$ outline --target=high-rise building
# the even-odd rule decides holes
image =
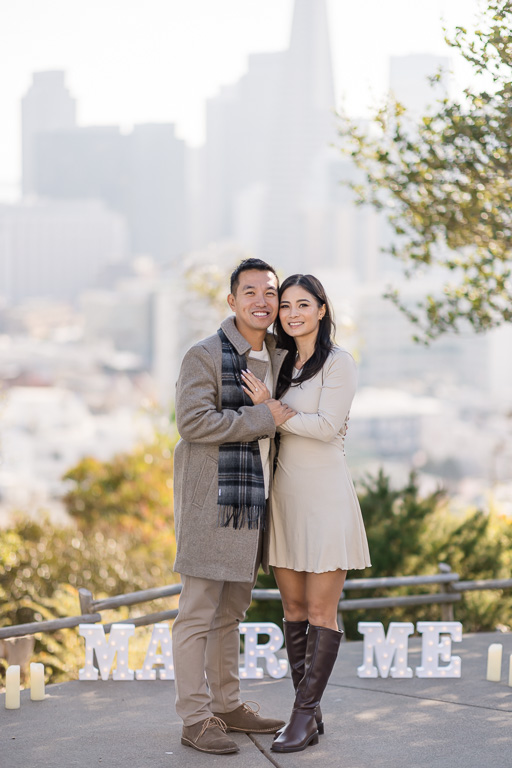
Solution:
[[[27,298],[40,297],[70,301],[74,301],[80,292],[94,285],[99,275],[109,263],[122,261],[128,256],[126,224],[123,218],[109,209],[101,201],[74,201],[30,200],[17,205],[0,206],[0,295],[13,305]]]
[[[122,134],[118,126],[76,126],[75,103],[65,86],[64,71],[34,73],[32,85],[22,101],[23,161],[23,194],[61,200],[102,200],[112,210],[124,216],[128,225],[131,249],[134,253],[150,255],[160,262],[171,261],[182,255],[188,244],[187,200],[185,174],[185,146],[183,141],[176,138],[173,124],[148,124],[135,126],[130,134]]]
[[[75,127],[68,131],[57,130],[37,135],[35,143],[35,186],[37,194],[42,197],[65,200],[96,199],[104,201],[110,208],[125,215],[128,201],[128,150],[126,136],[122,135],[118,126],[92,126],[90,127]]]
[[[89,199],[103,200],[112,210],[125,216],[129,229],[131,250],[137,254],[147,254],[162,262],[174,259],[182,253],[186,246],[186,194],[185,189],[184,142],[176,138],[173,124],[135,125],[130,134],[122,134],[118,126],[96,126],[78,127],[65,131],[59,130],[38,134],[35,143],[35,190],[41,197],[66,200]]]
[[[35,174],[35,143],[39,135],[48,131],[67,130],[73,128],[76,124],[76,104],[65,84],[65,73],[60,70],[33,73],[33,81],[22,102],[22,190],[24,196],[31,195],[37,193]]]
[[[341,169],[340,155],[331,145],[336,140],[335,102],[326,1],[322,0],[296,0],[289,49],[282,52],[249,56],[247,74],[236,84],[222,89],[219,96],[209,101],[207,116],[207,140],[204,155],[206,202],[202,210],[208,218],[207,240],[233,239],[250,251],[268,260],[285,271],[303,271],[316,266],[335,267],[356,271],[353,266],[354,252],[348,253],[349,242],[365,241],[357,251],[368,265],[374,257],[366,254],[368,248],[375,250],[373,221],[368,225],[369,214],[357,212],[351,200],[343,207],[334,177]],[[363,227],[371,236],[360,237]],[[366,265],[358,270],[367,273]]]
[[[249,56],[247,74],[234,84],[223,88],[217,97],[209,100],[207,110],[207,140],[202,157],[204,197],[202,203],[197,205],[194,230],[198,232],[203,224],[204,242],[232,239],[253,253],[267,259],[285,272],[335,268],[363,283],[374,283],[395,270],[395,265],[381,251],[392,236],[383,216],[368,206],[356,207],[353,193],[341,182],[358,180],[355,167],[332,146],[336,141],[335,97],[331,59],[326,0],[295,0],[290,44],[286,51]],[[440,94],[440,90],[429,86],[428,77],[450,62],[444,57],[422,55],[393,58],[391,65],[391,89],[415,113],[422,110]]]
[[[135,126],[127,138],[128,165],[126,170],[128,195],[126,214],[130,226],[133,252],[139,254],[149,254],[159,263],[171,262],[183,254],[188,245],[187,222],[187,202],[185,172],[185,146],[183,141],[176,138],[173,124],[142,124]]]
[[[312,223],[311,219],[326,202],[324,171],[335,154],[328,146],[335,140],[335,121],[333,112],[335,104],[326,4],[325,0],[296,0],[289,48],[284,58],[276,103],[276,110],[272,124],[268,186],[263,212],[262,250],[271,262],[278,264],[287,270],[303,271],[319,251],[307,235]]]
[[[236,237],[246,241],[247,246],[254,250],[258,250],[261,225],[260,213],[262,194],[268,187],[271,161],[270,150],[273,130],[276,130],[276,110],[284,58],[284,52],[256,54],[249,56],[247,73],[234,85],[222,88],[218,96],[208,101],[206,119],[207,139],[203,155],[204,198],[197,217],[206,219],[203,224],[205,233],[204,242]]]

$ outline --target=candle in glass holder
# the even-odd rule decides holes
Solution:
[[[20,665],[11,665],[6,669],[5,692],[5,709],[18,709],[20,706]]]
[[[486,678],[488,681],[499,682],[501,678],[502,652],[503,647],[502,644],[495,643],[490,645],[488,651],[487,674]]]
[[[30,678],[31,700],[38,701],[45,699],[44,665],[41,663],[30,663]]]

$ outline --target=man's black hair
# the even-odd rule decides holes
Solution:
[[[275,269],[267,263],[260,259],[254,258],[247,258],[240,262],[240,263],[232,273],[230,279],[230,293],[234,295],[238,287],[241,273],[248,270],[269,271],[275,275],[277,280],[277,288],[279,284],[279,280]]]

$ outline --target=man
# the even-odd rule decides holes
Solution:
[[[177,554],[174,569],[181,574],[183,586],[173,632],[173,645],[177,713],[183,719],[182,743],[203,752],[222,754],[239,751],[226,731],[273,733],[283,726],[283,721],[263,717],[241,701],[239,677],[239,622],[244,619],[260,563],[268,573],[267,509],[271,479],[271,440],[278,426],[293,416],[294,411],[273,398],[254,406],[242,389],[242,371],[248,368],[274,392],[278,374],[287,351],[276,349],[274,339],[267,332],[278,312],[278,280],[274,269],[259,259],[245,259],[232,274],[228,303],[234,315],[223,322],[218,332],[190,348],[183,361],[176,390],[176,421],[181,437],[174,454],[174,505]]]

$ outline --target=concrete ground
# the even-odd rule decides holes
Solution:
[[[47,698],[42,702],[30,702],[30,691],[22,691],[20,710],[5,710],[4,695],[0,696],[0,768],[91,768],[98,765],[108,768],[196,768],[222,766],[233,768],[290,768],[319,765],[323,768],[508,768],[512,765],[512,687],[508,686],[508,660],[512,652],[512,634],[482,634],[464,636],[462,643],[453,644],[453,653],[462,656],[462,678],[458,679],[358,679],[356,669],[362,662],[362,642],[343,643],[339,658],[322,703],[326,732],[319,744],[299,753],[283,755],[271,753],[272,736],[232,735],[242,749],[239,754],[222,756],[205,755],[180,744],[181,724],[174,710],[174,683],[162,681],[148,682],[71,682],[47,687]],[[262,714],[287,718],[292,700],[291,679],[274,680],[266,676],[262,680],[242,682],[243,699],[259,701]],[[502,682],[492,683],[485,680],[487,649],[491,642],[503,643]],[[420,639],[410,639],[409,665],[414,669],[419,663]]]

